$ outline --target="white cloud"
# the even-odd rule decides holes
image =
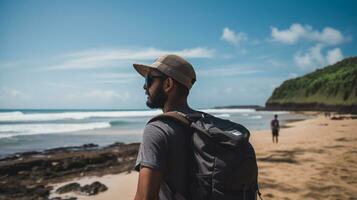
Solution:
[[[290,79],[298,77],[299,76],[295,73],[289,73],[288,78]]]
[[[235,57],[235,55],[231,54],[223,54],[221,57],[225,59],[231,59]]]
[[[233,67],[223,67],[225,68],[219,67],[221,68],[215,68],[199,70],[196,71],[197,76],[201,76],[210,77],[215,76],[213,77],[226,76],[230,76],[247,75],[254,74],[262,72],[261,70],[257,70],[249,69],[250,70]]]
[[[340,31],[336,29],[329,27],[325,27],[322,32],[315,31],[312,33],[311,34],[311,39],[315,40],[322,43],[335,45],[343,43],[346,40]]]
[[[314,30],[311,26],[307,25],[303,26],[301,24],[295,23],[290,26],[290,28],[283,30],[279,30],[279,29],[275,27],[271,27],[271,36],[273,40],[281,42],[287,44],[294,44],[300,40],[303,39],[311,41],[318,42],[324,44],[335,45],[340,44],[347,40],[347,39],[339,30],[329,27],[325,27],[322,31]]]
[[[223,93],[229,94],[233,92],[233,88],[231,87],[227,87],[229,88],[225,88],[223,91]]]
[[[136,61],[149,60],[153,60],[158,57],[165,54],[176,54],[181,56],[185,58],[208,58],[213,57],[215,50],[201,47],[196,47],[198,48],[185,49],[173,51],[167,50],[162,50],[154,48],[138,49],[118,49],[96,50],[81,51],[65,55],[63,60],[59,64],[55,64],[45,68],[45,69],[49,70],[70,69],[84,69],[97,68],[111,66],[127,66],[131,64]]]
[[[65,95],[65,98],[69,100],[84,100],[84,102],[89,99],[95,99],[99,101],[111,101],[116,100],[121,101],[125,101],[129,100],[131,96],[129,93],[130,92],[123,91],[119,92],[111,90],[100,90],[94,89],[96,90],[91,90],[84,92],[78,93],[74,93]]]
[[[95,79],[92,81],[96,82],[105,83],[128,83],[136,79],[140,78],[140,75],[136,73],[132,72],[134,73],[103,73],[90,75],[90,77],[92,77]]]
[[[1,92],[0,96],[4,98],[4,97],[19,98],[25,98],[28,96],[25,93],[19,90],[11,88],[4,86],[2,87],[1,88]]]
[[[275,84],[271,84],[268,86],[272,89],[274,89],[280,86],[280,84],[279,84],[273,83]]]
[[[240,48],[238,52],[238,54],[243,55],[248,53],[248,50],[244,48]]]
[[[280,31],[275,27],[271,27],[271,35],[274,40],[279,41],[283,43],[290,44],[294,44],[301,36],[305,34],[305,28],[303,27],[299,24],[292,24],[289,29]]]
[[[167,54],[177,54],[183,57],[188,58],[209,58],[213,57],[215,50],[211,49],[204,48],[200,47],[196,48],[190,49],[184,49],[180,51],[166,52],[168,53],[163,52],[164,55],[164,53]],[[157,57],[161,55],[160,53]]]
[[[272,54],[268,54],[266,55],[261,55],[254,58],[256,60],[263,60],[268,59],[274,56]]]
[[[10,95],[14,97],[18,97],[24,94],[20,91],[18,90],[11,90],[10,93]]]
[[[282,67],[287,65],[282,62],[278,60],[272,58],[268,58],[270,59],[267,59],[267,62],[273,66],[278,67]]]
[[[338,48],[336,48],[327,52],[327,60],[328,64],[333,64],[343,59],[343,55],[341,50]]]
[[[344,58],[343,57],[341,50],[338,48],[333,49],[328,51],[326,55],[323,55],[322,51],[323,45],[319,44],[318,44],[308,50],[307,52],[303,53],[301,51],[296,53],[294,56],[294,61],[297,66],[303,69],[312,69],[316,68],[321,67],[328,64],[332,64]]]
[[[95,78],[106,79],[134,79],[138,77],[138,74],[136,73],[101,73],[99,74],[94,74],[91,76]]]
[[[95,90],[91,91],[86,94],[85,95],[89,97],[96,98],[114,99],[127,99],[130,95],[127,93],[122,93],[124,92],[118,93],[117,92],[110,90],[103,90],[105,91],[99,90]]]
[[[52,87],[57,87],[71,89],[79,90],[83,90],[84,88],[76,86],[77,85],[73,85],[62,83],[50,82],[46,82],[42,84]]]
[[[5,108],[15,108],[22,107],[28,103],[31,98],[31,96],[24,92],[20,90],[6,86],[1,86],[0,89],[0,107]]]
[[[235,45],[237,45],[242,42],[245,41],[249,40],[248,39],[247,35],[243,32],[236,33],[232,30],[226,27],[225,29],[224,27],[222,34],[221,39],[226,41]]]
[[[321,67],[323,64],[324,66],[324,59],[321,53],[321,50],[322,46],[320,45],[316,45],[308,50],[306,53],[298,52],[294,55],[294,61],[297,66],[304,69],[309,68],[314,68]]]

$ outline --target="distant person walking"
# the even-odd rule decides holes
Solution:
[[[275,142],[278,143],[279,130],[280,128],[279,124],[278,115],[276,115],[275,113],[274,118],[271,122],[272,138],[274,144]]]

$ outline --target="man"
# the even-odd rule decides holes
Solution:
[[[274,142],[278,143],[279,130],[280,128],[279,124],[278,115],[277,116],[275,113],[274,118],[271,122],[272,136],[273,144]]]
[[[188,179],[190,156],[190,140],[188,128],[171,120],[166,120],[162,119],[148,123],[144,129],[143,138],[139,151],[135,169],[140,172],[135,200],[141,200],[148,199],[152,200],[159,199],[184,199],[188,197],[189,188]],[[178,111],[186,114],[196,112],[189,107],[187,101],[187,97],[192,86],[196,79],[195,72],[191,64],[182,58],[176,55],[165,55],[160,57],[152,65],[135,64],[133,65],[137,72],[145,77],[144,89],[147,96],[146,105],[151,108],[158,108],[164,112],[174,111]]]

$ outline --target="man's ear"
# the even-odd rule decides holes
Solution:
[[[168,77],[164,82],[164,87],[163,87],[165,92],[169,92],[169,91],[173,90],[174,86],[174,82],[172,78],[170,77]]]

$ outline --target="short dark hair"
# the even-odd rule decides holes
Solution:
[[[189,89],[185,86],[177,81],[173,79],[177,86],[177,92],[178,96],[188,97],[189,91]]]

